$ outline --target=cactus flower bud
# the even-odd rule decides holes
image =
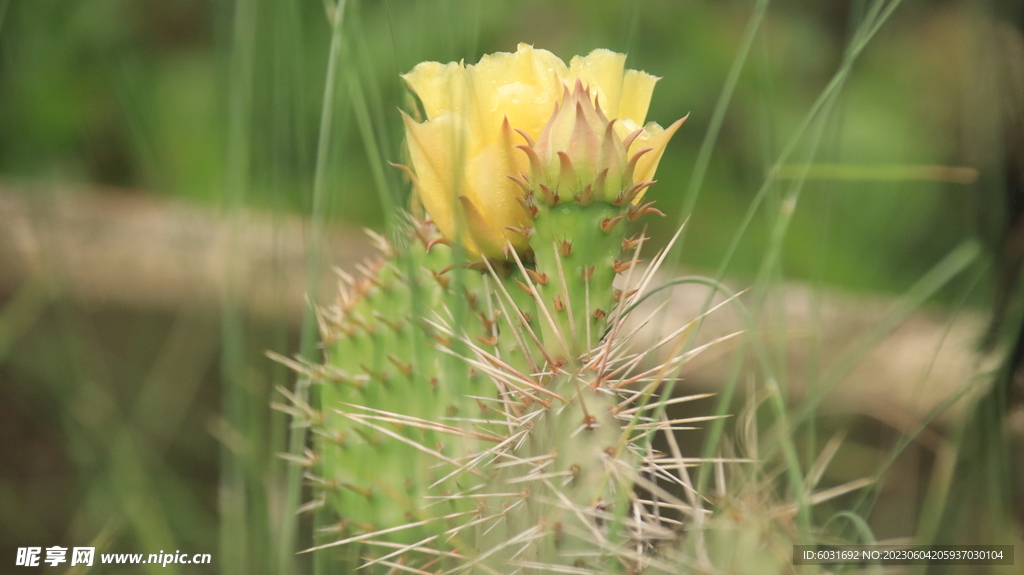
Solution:
[[[423,206],[446,238],[459,238],[473,254],[503,258],[507,242],[522,250],[529,245],[522,231],[531,227],[533,215],[526,197],[532,190],[551,203],[575,199],[580,202],[603,201],[620,205],[638,200],[650,182],[664,149],[682,120],[665,129],[655,123],[643,124],[657,77],[624,67],[625,55],[598,49],[583,57],[574,57],[568,65],[550,52],[520,43],[516,52],[485,55],[478,64],[423,62],[403,77],[422,103],[427,120],[419,122],[403,114],[412,166],[408,170]]]

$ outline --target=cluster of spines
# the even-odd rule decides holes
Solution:
[[[302,368],[341,383],[323,389],[323,413],[308,416],[319,438],[318,449],[300,460],[311,468],[308,478],[319,494],[307,508],[327,505],[336,510],[341,521],[324,531],[325,546],[349,543],[368,558],[353,560],[382,566],[448,572],[504,573],[513,567],[529,574],[574,569],[581,573],[600,573],[600,566],[612,560],[620,572],[659,572],[667,564],[656,557],[657,542],[674,537],[671,521],[650,509],[687,505],[661,495],[642,498],[633,491],[644,475],[665,474],[665,465],[683,465],[681,458],[657,459],[636,450],[635,439],[652,430],[676,431],[680,421],[649,421],[641,413],[661,403],[636,404],[643,395],[626,386],[655,379],[649,372],[633,374],[644,354],[631,355],[625,338],[605,337],[583,367],[547,357],[537,348],[539,323],[535,294],[502,288],[522,265],[501,267],[495,262],[485,262],[486,276],[469,274],[459,285],[448,277],[453,271],[450,252],[428,226],[414,228],[408,254],[398,255],[390,243],[379,241],[388,258],[367,263],[358,278],[344,276],[347,285],[336,305],[320,313],[328,344],[328,364]],[[373,389],[394,391],[403,380],[431,389],[445,376],[443,358],[462,353],[461,364],[491,390],[461,391],[463,410],[451,410],[459,398],[410,411],[408,404],[375,396]],[[415,327],[430,344],[431,363],[411,368],[413,358],[396,353],[398,334],[410,335]],[[406,458],[405,468],[423,476],[397,480],[375,464],[373,452],[388,442],[395,444],[389,456]],[[409,289],[412,284],[424,291],[426,315],[417,318],[410,307],[388,305],[387,295]],[[456,323],[452,314],[436,313],[456,287],[461,288],[469,322]],[[649,272],[638,281],[638,290],[615,291],[611,297],[626,305],[649,283]],[[632,251],[634,262],[646,237],[639,235],[615,242],[618,249]],[[569,241],[551,246],[565,268],[576,252]],[[528,281],[543,288],[550,286],[534,267]],[[512,362],[508,354],[514,348],[529,349]],[[354,482],[347,463],[363,469]],[[567,299],[556,312],[571,312],[572,301]],[[453,438],[463,451],[441,447]],[[407,498],[394,492],[401,488],[414,495]]]

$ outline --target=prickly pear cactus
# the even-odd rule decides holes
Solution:
[[[548,52],[521,45],[515,54],[491,54],[475,65],[423,63],[404,77],[422,105],[424,122],[405,115],[410,166],[403,166],[430,220],[413,220],[393,238],[376,237],[382,255],[344,278],[337,301],[320,312],[325,363],[303,367],[317,383],[319,408],[305,411],[314,436],[307,476],[316,494],[306,509],[321,509],[317,549],[338,564],[337,572],[487,573],[677,573],[681,520],[701,511],[677,489],[690,484],[681,454],[656,454],[645,447],[651,433],[674,433],[677,423],[655,416],[671,398],[657,398],[658,385],[693,354],[680,354],[652,367],[644,359],[686,330],[637,351],[625,312],[648,290],[663,251],[643,273],[637,265],[646,237],[628,228],[657,211],[642,199],[668,141],[683,120],[665,129],[644,119],[656,77],[624,68],[624,55],[600,50],[566,64]]]

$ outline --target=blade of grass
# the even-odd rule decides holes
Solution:
[[[237,0],[234,9],[228,92],[228,103],[225,182],[223,205],[230,219],[229,253],[238,253],[241,248],[241,229],[240,212],[250,184],[251,138],[253,77],[256,45],[257,7],[255,0]],[[224,401],[223,416],[225,425],[241,433],[246,431],[251,401],[244,382],[245,367],[244,350],[246,338],[237,294],[241,277],[229,258],[225,271],[225,285],[222,297],[222,339],[221,372]],[[223,574],[251,574],[250,523],[247,501],[248,485],[245,462],[241,455],[224,446],[221,451],[221,475],[219,501],[221,518],[219,559]]]
[[[747,24],[739,50],[730,68],[709,122],[708,128],[700,147],[686,192],[676,227],[682,227],[692,213],[698,199],[724,120],[725,116],[754,41],[758,34],[768,8],[769,0],[758,0]],[[685,229],[677,243],[674,250],[667,263],[669,269],[677,267],[682,253],[686,234]]]
[[[892,307],[885,315],[883,320],[873,326],[854,340],[835,362],[825,371],[818,386],[809,391],[793,419],[796,425],[813,416],[814,411],[823,399],[842,382],[864,355],[913,312],[919,308],[939,290],[975,262],[981,253],[980,243],[973,239],[967,239],[962,242],[909,289]]]
[[[304,313],[299,353],[306,357],[311,357],[316,353],[317,325],[313,307],[318,300],[321,262],[320,246],[322,242],[326,209],[327,183],[336,103],[336,93],[342,48],[346,0],[339,0],[326,12],[333,15],[330,21],[332,30],[321,110],[321,116],[314,173],[312,210],[306,269],[307,275],[306,293],[311,304]],[[288,466],[287,471],[285,503],[283,512],[284,522],[280,533],[279,566],[282,573],[290,565],[297,546],[297,521],[296,514],[301,496],[302,470],[296,466]],[[291,427],[287,453],[297,457],[301,455],[306,443],[306,427]],[[299,377],[296,383],[295,394],[302,402],[310,402],[310,380],[306,377]],[[314,557],[314,569],[320,569],[320,563]]]

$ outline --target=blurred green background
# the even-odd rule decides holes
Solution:
[[[600,47],[629,53],[628,66],[661,76],[648,117],[664,125],[691,114],[665,153],[651,196],[668,215],[652,233],[663,242],[685,214],[690,216],[680,262],[701,272],[721,267],[741,286],[757,276],[786,192],[804,167],[808,176],[772,276],[872,294],[902,294],[966,237],[978,237],[995,252],[1006,222],[1001,73],[982,64],[1000,56],[991,31],[1022,22],[1019,2],[952,1],[619,1],[347,0],[339,37],[332,98],[324,105],[335,3],[310,0],[86,0],[0,0],[0,201],[0,242],[0,352],[0,572],[12,568],[17,546],[92,545],[125,552],[187,551],[215,554],[211,572],[257,573],[309,568],[307,556],[292,560],[291,547],[309,539],[303,523],[293,544],[285,465],[274,454],[288,450],[286,417],[270,410],[275,385],[291,385],[289,372],[262,356],[265,350],[316,356],[309,318],[301,322],[303,281],[319,294],[319,272],[341,262],[323,239],[338,230],[386,227],[386,205],[407,205],[409,189],[386,161],[402,162],[400,109],[410,99],[398,76],[423,60],[474,62],[483,54],[531,43],[567,59]],[[147,282],[116,269],[121,258],[149,258],[113,253],[108,267],[77,270],[44,231],[71,219],[83,229],[76,247],[88,254],[147,236],[146,228],[110,239],[110,219],[130,222],[141,201],[152,220],[228,230],[226,258],[206,262],[224,275],[207,300],[165,284],[170,296],[146,296]],[[779,170],[775,163],[842,62],[863,21],[885,5],[896,9],[858,56],[825,121],[812,124]],[[758,9],[766,5],[715,140],[706,140],[718,102]],[[989,279],[967,288],[957,282],[940,292],[936,306],[965,300],[980,311],[992,305]],[[195,238],[147,260],[158,273],[201,251]],[[766,177],[777,184],[769,187],[726,267],[728,248]],[[276,286],[257,311],[241,293],[252,283]],[[238,262],[265,256],[265,274],[231,275]],[[334,247],[363,254],[365,242],[339,232]],[[255,256],[245,228],[253,217],[267,225],[256,228],[263,256]],[[709,152],[706,175],[697,170],[702,144]],[[104,292],[113,277],[121,289]]]

